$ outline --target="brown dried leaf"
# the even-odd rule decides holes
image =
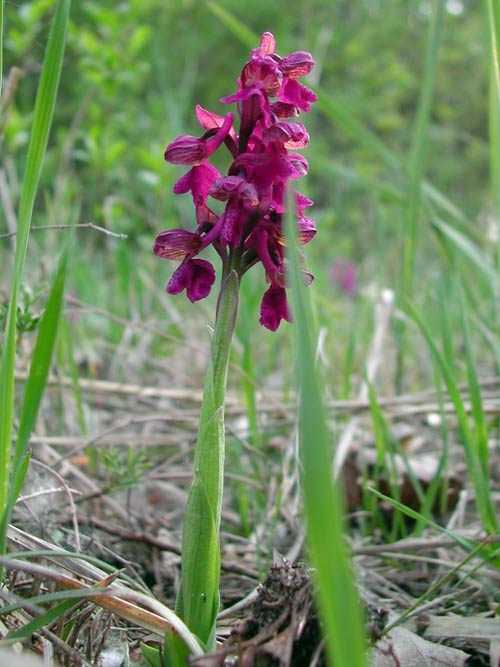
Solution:
[[[375,645],[371,658],[370,667],[463,667],[469,655],[462,651],[428,641],[404,628],[397,627],[392,630]]]

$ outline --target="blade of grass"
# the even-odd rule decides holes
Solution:
[[[494,89],[496,94],[497,108],[500,108],[500,4],[495,0],[488,0],[488,10],[490,33],[491,39],[492,59],[494,79]]]
[[[496,219],[496,239],[500,239],[500,4],[495,0],[488,0],[488,11],[491,42],[491,51],[492,55],[491,62],[489,106],[489,135],[490,157],[490,183],[492,212]],[[500,272],[500,244],[497,241],[496,269]]]
[[[67,244],[61,255],[58,267],[40,323],[25,390],[19,424],[17,441],[12,460],[12,471],[9,495],[8,510],[5,514],[5,521],[8,522],[10,514],[20,492],[26,470],[26,458],[28,454],[29,439],[35,424],[48,376],[59,325],[62,310],[69,251],[69,244]],[[2,533],[6,535],[6,524],[1,529]]]
[[[384,494],[374,488],[368,487],[367,490],[402,513],[418,522],[424,522],[427,526],[445,534],[455,542],[462,548],[469,553],[473,551],[484,560],[493,564],[496,568],[500,568],[500,559],[498,555],[499,550],[497,545],[491,544],[487,538],[478,542],[474,540],[463,536],[433,521],[419,512]],[[478,551],[478,546],[481,547]]]
[[[494,291],[498,290],[498,284],[499,278],[493,267],[487,254],[472,240],[462,233],[442,220],[436,217],[432,221],[432,226],[441,236],[445,238],[465,257],[483,274]]]
[[[339,486],[333,483],[331,471],[332,463],[331,438],[326,425],[319,379],[315,369],[315,353],[312,308],[304,286],[296,249],[296,232],[291,216],[287,216],[287,245],[289,252],[291,291],[294,316],[294,333],[296,348],[298,385],[300,394],[299,413],[299,435],[304,503],[308,534],[308,544],[313,564],[317,569],[316,594],[325,628],[329,663],[338,667],[360,667],[365,665],[365,645],[361,609],[344,540],[344,508]]]
[[[50,561],[54,561],[68,559],[68,562],[80,560],[95,566],[101,569],[103,578],[106,573],[114,575],[120,574],[120,579],[132,587],[143,593],[148,594],[149,590],[143,585],[125,572],[101,560],[97,557],[86,554],[61,550],[62,551],[56,551],[49,549],[35,549],[31,551],[9,551],[9,559],[25,559],[27,560],[47,557]],[[68,563],[64,564],[68,570]]]
[[[401,167],[400,162],[396,155],[389,149],[385,145],[378,137],[359,121],[355,117],[342,103],[335,99],[319,86],[315,86],[315,91],[318,96],[316,104],[316,108],[323,112],[326,116],[341,126],[344,130],[358,141],[362,145],[368,148],[376,155],[390,168],[397,173],[401,173]]]
[[[409,164],[408,200],[406,206],[405,233],[401,284],[402,294],[411,297],[414,269],[416,244],[418,233],[418,223],[420,212],[421,190],[422,179],[426,154],[428,129],[430,116],[434,83],[436,75],[438,50],[440,42],[442,22],[445,6],[444,0],[437,0],[429,26],[427,42],[424,72],[412,141],[411,154]]]
[[[459,563],[436,581],[412,604],[406,609],[392,622],[384,628],[383,633],[385,636],[395,627],[401,624],[407,618],[414,614],[426,601],[431,599],[438,591],[443,590],[445,584],[453,581],[463,567],[473,559],[483,549],[484,545],[480,542],[476,547],[469,552]]]
[[[4,10],[4,1],[0,0],[0,100],[2,96],[3,84],[3,28],[4,20],[3,22]]]
[[[333,160],[330,156],[326,157],[318,155],[314,155],[313,162],[317,170],[330,175],[353,188],[376,193],[381,196],[384,200],[401,204],[405,202],[406,196],[401,186],[399,187],[392,182],[388,182],[362,174],[358,169],[347,166],[339,161]]]
[[[423,181],[422,186],[423,195],[425,196],[425,200],[432,202],[433,205],[445,213],[457,223],[459,224],[459,228],[467,228],[472,237],[476,232],[477,233],[474,225],[467,217],[464,212],[460,209],[441,192],[435,188],[432,184],[426,181]]]
[[[11,641],[28,640],[36,632],[43,628],[49,627],[51,623],[57,620],[65,613],[75,606],[75,599],[70,599],[56,605],[45,612],[34,618],[25,625],[21,627],[7,636],[7,640]],[[72,597],[76,598],[89,597],[89,592],[83,591],[83,595],[78,591],[71,591]],[[25,604],[32,604],[32,600],[25,600]]]
[[[27,605],[38,605],[70,600],[73,604],[76,599],[88,598],[96,595],[96,591],[91,589],[79,589],[75,590],[71,589],[69,590],[60,590],[42,594],[26,598],[16,598],[16,600],[4,606],[0,610],[0,615],[6,615]],[[105,595],[109,589],[101,589],[98,594]],[[58,615],[53,617],[49,620],[54,620]]]
[[[25,260],[34,204],[50,129],[63,60],[70,4],[70,0],[58,0],[49,37],[36,99],[20,200],[15,257],[0,372],[0,448],[0,520],[5,528],[8,506],[11,444],[14,407],[14,372],[16,333],[16,320],[18,296]],[[0,536],[0,553],[4,553],[6,537],[5,529]]]
[[[478,482],[482,485],[487,484],[483,494],[476,489],[476,502],[481,503],[480,512],[486,527],[491,532],[498,532],[499,525],[493,501],[489,491],[489,443],[488,430],[484,414],[481,389],[479,384],[473,352],[470,329],[466,309],[465,299],[459,289],[459,297],[461,324],[463,335],[467,369],[467,376],[471,409],[471,414],[474,426],[474,436],[471,444],[474,448],[473,455],[477,458],[480,475]]]
[[[392,497],[399,498],[401,491],[401,473],[397,464],[396,458],[398,455],[403,464],[410,484],[420,505],[423,506],[425,502],[425,495],[421,485],[414,473],[407,455],[403,448],[396,448],[392,442],[387,422],[379,404],[372,383],[368,383],[369,391],[370,410],[377,453],[377,469],[372,478],[379,480],[381,472],[385,478]],[[386,537],[390,541],[397,539],[399,533],[405,537],[409,530],[401,519],[400,515],[396,515],[390,522],[390,534],[385,522],[380,526]]]
[[[233,14],[225,9],[218,3],[210,1],[205,4],[215,16],[223,22],[240,41],[248,46],[248,48],[254,48],[259,42],[259,37],[256,33],[252,31],[241,21]]]
[[[473,417],[476,421],[476,431],[472,432],[464,402],[461,396],[458,384],[449,365],[439,350],[430,331],[416,310],[411,304],[407,304],[405,309],[410,318],[416,323],[427,344],[433,360],[446,386],[455,410],[462,436],[466,457],[469,472],[476,496],[476,500],[484,529],[491,535],[498,531],[498,524],[489,487],[489,477],[484,459],[485,455],[485,445],[482,440],[484,434],[481,426],[482,420],[479,414],[474,414],[474,410],[482,410],[479,388],[475,383],[474,377],[475,373],[469,366],[473,363],[471,358],[468,362],[469,384],[469,391],[474,404]],[[465,320],[463,297],[461,301],[462,317],[462,326],[467,328],[463,332],[468,355],[472,355],[468,330]]]
[[[53,20],[41,73],[38,90],[35,103],[33,121],[29,142],[19,209],[19,221],[17,233],[15,264],[15,280],[20,281],[26,253],[34,204],[50,130],[56,99],[64,55],[67,25],[69,18],[70,0],[59,0]]]

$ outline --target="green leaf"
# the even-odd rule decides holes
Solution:
[[[162,656],[163,648],[155,647],[142,643],[140,644],[142,654],[147,661],[151,667],[164,667]]]
[[[181,585],[182,595],[178,604],[182,607],[179,612],[188,627],[205,645],[210,646],[215,638],[215,621],[219,604],[218,586],[219,582],[220,560],[219,538],[211,503],[204,484],[197,471],[195,471],[195,478],[190,490],[186,508],[186,514],[182,545],[182,576]]]
[[[176,606],[179,614],[192,632],[198,636],[209,650],[215,647],[215,619],[219,604],[220,555],[219,536],[222,502],[225,448],[224,413],[228,364],[238,305],[239,281],[236,271],[231,271],[223,281],[218,301],[217,314],[205,384],[194,461],[194,477],[191,487],[186,508],[182,542],[182,572],[181,587]]]
[[[189,651],[186,645],[180,637],[169,629],[167,629],[165,634],[164,657],[164,664],[168,667],[185,667],[188,663],[188,659]]]

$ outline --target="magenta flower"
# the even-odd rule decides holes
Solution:
[[[168,162],[189,166],[190,170],[174,184],[175,194],[191,193],[195,209],[196,229],[192,231],[177,229],[159,233],[154,245],[154,252],[160,257],[181,262],[166,287],[170,295],[185,291],[189,299],[194,302],[207,296],[215,280],[215,270],[209,262],[196,256],[211,244],[222,259],[223,277],[234,269],[240,277],[255,264],[262,264],[268,286],[261,301],[260,323],[271,330],[276,330],[282,320],[292,321],[286,294],[286,271],[284,251],[283,216],[287,214],[287,192],[292,181],[308,173],[308,164],[303,156],[295,152],[308,146],[309,136],[303,124],[295,120],[301,111],[308,111],[317,95],[297,80],[309,73],[314,65],[311,54],[299,50],[283,58],[276,53],[276,41],[272,33],[264,33],[258,47],[252,50],[238,80],[237,91],[221,100],[224,104],[236,104],[239,117],[239,128],[234,128],[234,114],[218,115],[197,105],[196,116],[204,132],[200,137],[181,135],[167,146],[164,157]],[[315,223],[303,213],[313,202],[295,191],[295,210],[291,213],[296,217],[299,241],[304,245],[316,235]],[[231,162],[226,176],[222,176],[208,159],[224,144],[228,150]],[[308,285],[314,277],[304,269],[304,280]]]
[[[354,299],[358,293],[356,263],[344,257],[339,257],[334,260],[331,271],[331,280],[334,285],[348,296]]]

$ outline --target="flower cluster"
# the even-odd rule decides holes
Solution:
[[[233,112],[221,116],[196,106],[197,118],[204,131],[202,136],[181,135],[166,147],[165,158],[170,163],[190,166],[189,171],[176,182],[173,189],[176,194],[190,192],[195,206],[196,230],[175,229],[161,232],[155,240],[154,251],[159,257],[181,261],[167,285],[167,293],[176,294],[184,290],[192,302],[207,297],[215,280],[215,272],[211,263],[197,256],[211,244],[222,258],[224,273],[235,269],[240,277],[252,266],[260,262],[264,268],[269,286],[262,299],[260,317],[261,324],[274,331],[283,319],[290,321],[291,317],[285,290],[286,284],[283,233],[283,218],[285,214],[290,180],[299,178],[307,173],[308,165],[304,157],[292,151],[307,147],[309,137],[305,127],[295,119],[301,111],[308,111],[317,96],[297,80],[310,72],[315,62],[308,52],[297,51],[284,58],[275,53],[276,42],[273,34],[265,32],[261,39],[259,47],[253,50],[239,77],[237,92],[221,100],[225,104],[236,103],[239,117],[239,134],[235,130]],[[316,233],[315,223],[303,213],[313,202],[294,190],[294,201],[300,242],[305,245]],[[233,158],[227,175],[223,177],[209,161],[210,157],[223,143]],[[216,213],[208,204],[209,198],[223,202],[223,213]],[[304,270],[305,281],[310,282],[313,276]]]

